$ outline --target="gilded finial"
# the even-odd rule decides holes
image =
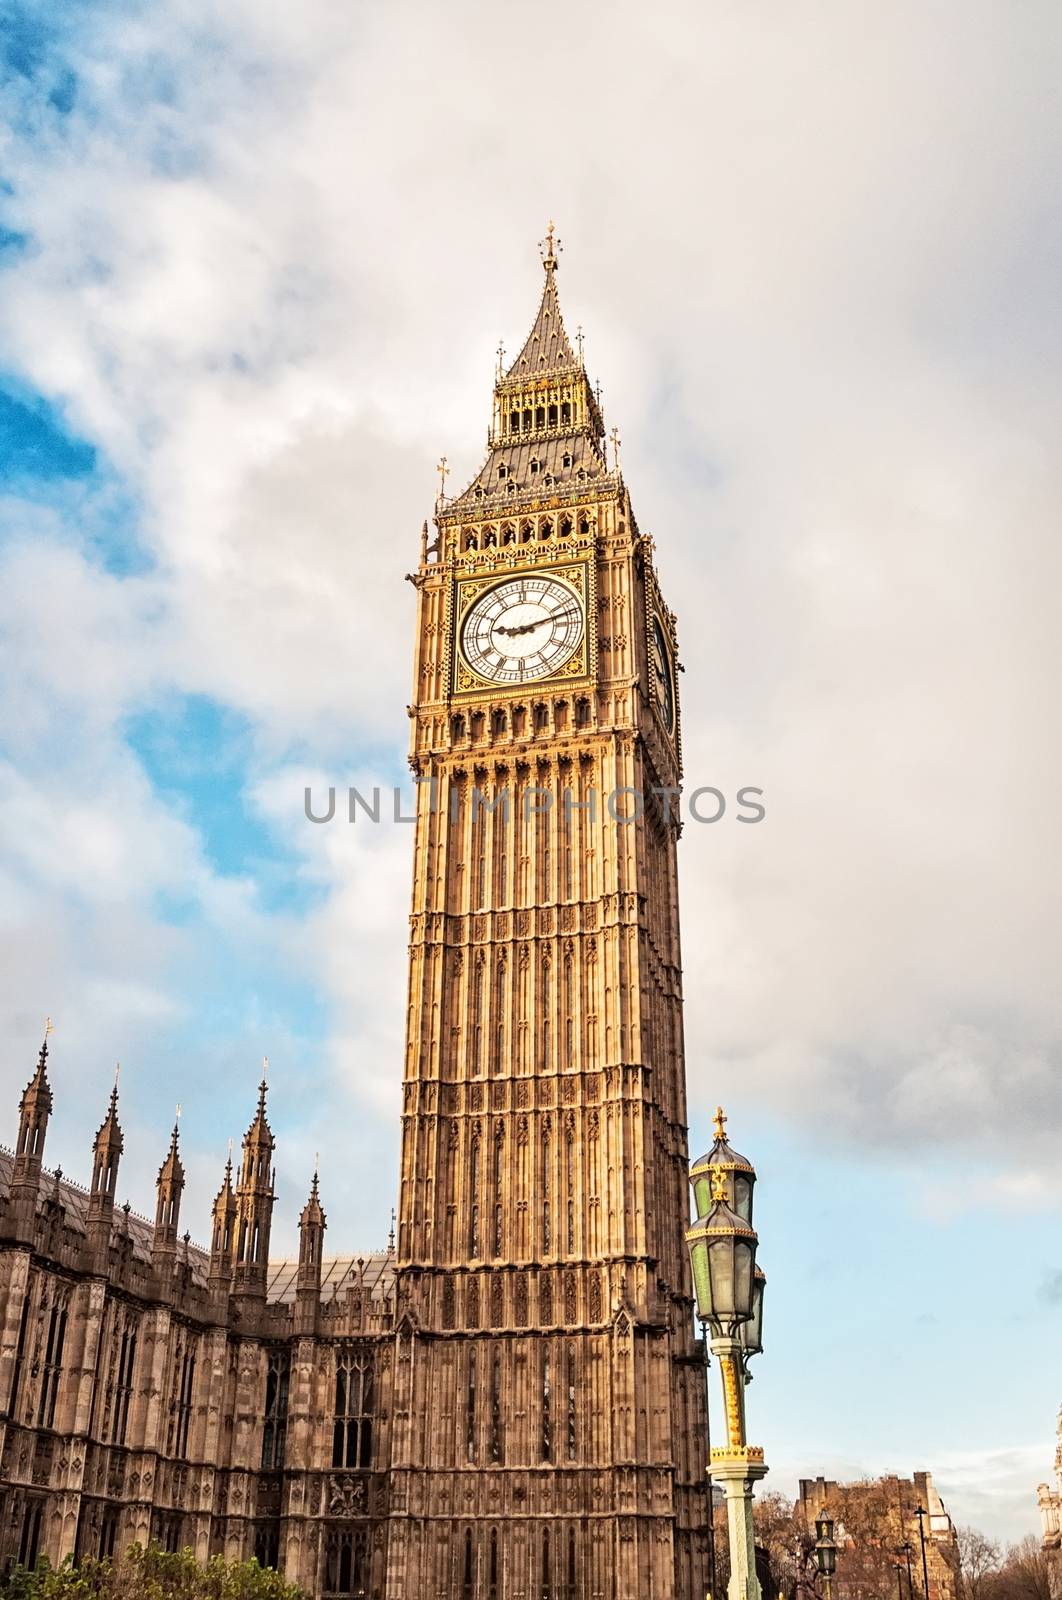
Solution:
[[[726,1175],[722,1169],[714,1169],[711,1175],[711,1197],[714,1202],[727,1202]]]
[[[393,1253],[395,1246],[395,1228],[396,1214],[393,1207],[390,1216],[390,1228],[388,1240],[388,1248],[389,1252]]]
[[[576,330],[576,340],[579,359],[582,365],[584,358],[584,335],[581,323]]]
[[[620,447],[621,441],[618,428],[614,426],[611,430],[609,436],[613,446],[614,464],[614,470],[618,471],[620,464]]]
[[[44,1037],[46,1042],[49,1035],[55,1031],[54,1025],[50,1016],[45,1017],[44,1030]]]
[[[548,226],[546,236],[539,246],[542,255],[544,267],[547,273],[555,271],[557,266],[557,253],[563,248],[560,239],[555,236],[555,224],[551,218]]]
[[[438,504],[441,505],[445,499],[445,481],[451,470],[446,459],[445,455],[441,457],[436,469],[440,476],[440,483],[438,495]]]
[[[723,1141],[725,1138],[725,1125],[728,1120],[721,1106],[717,1106],[714,1119],[714,1136],[717,1141]]]
[[[499,380],[503,376],[505,349],[503,341],[499,340],[496,353],[497,357],[496,376]]]
[[[180,1102],[177,1102],[175,1108],[175,1119],[177,1126],[179,1124],[182,1113],[182,1106]]]

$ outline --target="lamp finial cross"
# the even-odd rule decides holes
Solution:
[[[725,1139],[725,1125],[728,1119],[725,1115],[721,1106],[717,1106],[714,1119],[714,1135],[716,1140],[721,1141]]]

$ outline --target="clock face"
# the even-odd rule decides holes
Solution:
[[[480,595],[469,609],[462,628],[461,645],[466,661],[479,675],[493,682],[518,684],[543,679],[565,666],[582,643],[586,624],[581,599],[569,585],[547,575],[527,575],[504,580]]]
[[[657,701],[662,717],[669,732],[673,732],[675,724],[675,693],[673,672],[670,653],[662,625],[658,617],[654,615],[652,633]]]

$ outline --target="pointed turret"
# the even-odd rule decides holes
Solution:
[[[465,491],[450,501],[440,497],[438,521],[453,513],[462,517],[517,513],[538,498],[578,491],[585,495],[590,481],[611,482],[603,445],[605,429],[597,395],[590,383],[583,358],[581,336],[577,353],[566,333],[557,290],[558,246],[551,225],[543,246],[544,285],[535,321],[518,355],[505,371],[500,361],[494,388],[493,416],[487,461]]]
[[[326,1216],[320,1204],[318,1187],[319,1177],[315,1167],[308,1200],[301,1213],[299,1222],[300,1238],[299,1285],[311,1281],[319,1288],[321,1273],[321,1249],[325,1230],[327,1225]]]
[[[274,1200],[272,1161],[275,1144],[266,1115],[267,1082],[264,1074],[260,1085],[256,1114],[242,1143],[243,1154],[239,1182],[236,1192],[236,1239],[234,1263],[234,1291],[248,1296],[264,1298],[266,1287],[271,1217]]]
[[[185,1174],[179,1155],[179,1110],[173,1127],[169,1149],[159,1171],[157,1181],[157,1202],[153,1246],[153,1256],[156,1262],[172,1261],[176,1250],[181,1199],[185,1182]]]
[[[38,1057],[37,1067],[21,1097],[19,1130],[13,1178],[17,1181],[26,1176],[40,1174],[47,1127],[53,1105],[53,1096],[47,1073],[48,1037],[52,1025],[48,1021]]]
[[[218,1289],[227,1289],[231,1278],[237,1204],[232,1184],[232,1143],[230,1139],[229,1153],[224,1172],[223,1183],[213,1203],[209,1279],[211,1287]]]
[[[299,1332],[311,1332],[315,1329],[320,1299],[323,1245],[327,1221],[319,1198],[316,1162],[309,1195],[299,1219],[299,1260],[296,1291],[296,1317]]]
[[[117,1117],[118,1099],[118,1074],[116,1069],[115,1081],[110,1097],[106,1115],[98,1130],[93,1143],[93,1168],[91,1188],[91,1197],[114,1199],[119,1161],[124,1151],[124,1137]]]
[[[124,1139],[117,1115],[119,1069],[116,1068],[114,1085],[112,1089],[107,1112],[93,1142],[93,1162],[91,1186],[86,1218],[88,1239],[95,1261],[96,1270],[105,1270],[110,1244],[112,1220],[119,1162],[124,1149]]]
[[[41,1181],[43,1154],[48,1123],[53,1105],[52,1092],[47,1073],[48,1036],[52,1029],[50,1018],[45,1025],[45,1035],[40,1049],[36,1068],[21,1097],[18,1139],[12,1172],[8,1208],[9,1229],[11,1236],[31,1245],[35,1239],[37,1206]]]

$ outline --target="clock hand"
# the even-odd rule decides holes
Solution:
[[[491,631],[510,637],[520,636],[528,633],[541,626],[546,622],[550,622],[564,616],[576,614],[575,608],[565,608],[565,609],[551,613],[532,622],[511,628],[497,626]]]

